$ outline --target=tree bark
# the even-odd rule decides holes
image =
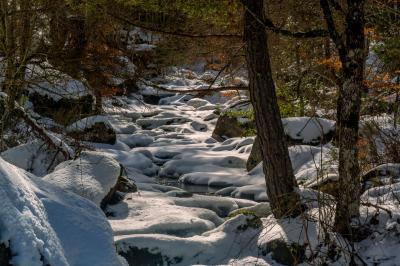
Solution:
[[[266,178],[267,193],[271,205],[272,211],[276,218],[281,218],[289,216],[297,216],[301,211],[300,197],[295,190],[298,186],[294,176],[280,114],[276,96],[275,87],[272,75],[267,40],[267,33],[265,28],[259,21],[259,19],[264,19],[264,1],[258,0],[246,0],[244,4],[246,8],[245,15],[245,20],[244,37],[246,45],[246,57],[249,75],[249,86],[250,96],[254,109],[258,137],[260,141],[263,158],[265,178]]]
[[[339,146],[339,189],[342,193],[338,197],[337,201],[335,221],[335,230],[345,235],[351,234],[351,219],[355,217],[359,216],[360,196],[360,172],[358,160],[358,150],[357,146],[360,114],[361,95],[364,77],[365,48],[364,25],[364,0],[347,0],[348,8],[346,16],[346,30],[345,34],[346,38],[346,55],[345,60],[342,60],[343,70],[343,84],[340,89],[339,94],[337,113],[337,122]]]

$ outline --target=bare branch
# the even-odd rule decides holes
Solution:
[[[293,32],[292,31],[276,27],[270,19],[266,18],[260,18],[255,15],[254,12],[251,11],[246,4],[245,0],[241,0],[242,3],[247,11],[255,18],[257,22],[264,26],[266,29],[270,31],[284,36],[303,39],[301,38],[316,38],[325,37],[329,36],[329,32],[324,29],[314,29],[309,31],[305,31]]]

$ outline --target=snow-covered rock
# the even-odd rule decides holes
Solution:
[[[118,139],[126,144],[131,148],[140,147],[144,147],[148,146],[154,142],[154,137],[144,134],[139,133],[137,134],[130,134],[118,135],[117,137]]]
[[[33,140],[33,141],[26,143],[7,150],[1,153],[1,157],[8,162],[13,164],[27,171],[31,172],[37,176],[43,176],[47,174],[53,170],[56,165],[65,160],[64,156],[60,153],[52,149],[41,140]]]
[[[197,108],[205,106],[211,103],[207,102],[209,101],[199,98],[192,98],[194,99],[190,99],[186,104],[195,108]]]
[[[288,118],[283,118],[282,121],[284,127],[285,133],[291,140],[297,143],[304,144],[314,144],[325,143],[329,142],[332,138],[335,130],[335,121],[321,118],[309,117],[292,117]]]
[[[114,129],[109,120],[106,116],[101,116],[93,116],[82,119],[74,123],[67,127],[67,131],[68,135],[80,140],[85,141],[111,144],[115,144],[116,140],[116,134]]]
[[[99,152],[83,151],[78,158],[64,162],[58,165],[53,172],[45,176],[43,179],[67,191],[70,191],[90,200],[94,202],[98,206],[104,205],[103,201],[117,183],[118,179],[121,175],[121,168],[119,163],[114,159]]]

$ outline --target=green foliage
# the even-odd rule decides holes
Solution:
[[[210,21],[219,26],[227,26],[232,19],[232,16],[239,13],[241,9],[241,5],[239,1],[233,0],[221,0],[217,1],[203,0],[192,1],[182,0],[167,0],[163,1],[155,0],[119,0],[119,2],[132,7],[139,7],[145,11],[168,13],[175,13],[184,14],[185,17],[189,19],[198,19]]]
[[[393,36],[395,37],[390,37],[388,38],[383,42],[379,44],[374,47],[374,51],[381,59],[385,64],[385,68],[386,67],[393,71],[400,70],[400,36]]]
[[[244,231],[250,228],[255,229],[257,229],[262,228],[263,224],[261,220],[258,216],[250,214],[249,215],[245,214],[243,215],[246,215],[246,223],[244,224],[239,225],[237,229],[239,231]]]
[[[257,132],[255,126],[255,119],[254,112],[253,108],[249,108],[244,110],[239,110],[231,109],[222,113],[225,115],[232,118],[236,118],[241,126],[242,127],[244,128],[244,132],[242,136],[244,137],[255,136]]]
[[[248,210],[244,209],[240,209],[235,211],[234,210],[231,214],[230,213],[228,217],[229,219],[237,216],[242,214],[247,216],[249,215],[258,216],[255,213],[255,211]]]
[[[251,108],[244,110],[239,110],[231,109],[224,112],[224,114],[228,116],[228,117],[235,118],[244,118],[249,120],[254,121],[254,110]]]

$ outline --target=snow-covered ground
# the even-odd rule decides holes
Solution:
[[[308,212],[300,218],[277,221],[270,214],[264,176],[261,163],[250,172],[246,171],[246,162],[252,149],[255,137],[238,137],[219,142],[211,137],[218,118],[216,110],[223,110],[239,100],[244,100],[247,96],[218,93],[197,98],[194,94],[176,95],[167,92],[160,93],[146,83],[138,94],[127,97],[114,97],[104,101],[105,114],[81,120],[69,126],[66,130],[82,130],[95,123],[103,123],[117,134],[115,144],[83,143],[96,151],[82,151],[74,160],[64,161],[51,152],[41,150],[43,143],[36,141],[5,151],[0,160],[0,197],[7,207],[3,209],[0,218],[11,231],[0,231],[2,240],[9,241],[11,248],[20,254],[14,258],[16,265],[37,265],[41,258],[53,265],[123,265],[124,261],[113,251],[112,237],[118,253],[132,265],[221,265],[288,265],[304,263],[306,258],[315,264],[344,265],[350,263],[349,246],[345,240],[329,231],[333,218],[332,196],[311,190],[324,182],[337,180],[337,149],[329,142],[318,146],[304,145],[290,146],[289,151],[296,178],[301,187],[300,193],[305,204],[309,205]],[[363,193],[363,201],[373,203],[361,209],[361,220],[370,224],[373,216],[375,232],[353,246],[366,264],[395,265],[399,258],[395,251],[400,249],[398,242],[400,214],[398,206],[399,186],[386,181],[385,186],[373,187]],[[314,144],[335,128],[331,120],[303,117],[283,119],[286,133],[292,139]],[[151,81],[170,89],[207,88],[207,81],[215,77],[216,73],[208,72],[198,75],[187,70],[177,70],[176,74]],[[107,217],[98,208],[123,171],[137,186],[139,192],[126,194],[121,201],[104,209]],[[161,97],[158,105],[142,104],[142,95]],[[391,245],[385,254],[380,255],[376,248],[384,249]],[[29,239],[28,243],[17,245],[19,238]],[[33,232],[26,238],[17,231]],[[324,261],[319,260],[326,253],[333,255]],[[34,263],[28,264],[24,260],[28,255]],[[27,202],[18,202],[17,197],[22,196]],[[24,171],[30,171],[42,179]]]

